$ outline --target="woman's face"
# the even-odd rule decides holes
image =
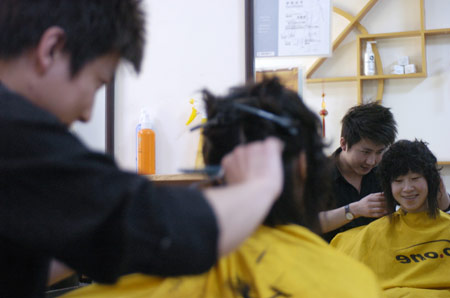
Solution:
[[[410,213],[416,213],[426,211],[428,208],[427,204],[428,186],[427,182],[424,176],[420,174],[409,171],[406,175],[399,176],[391,182],[391,187],[394,198],[400,205],[403,210]]]

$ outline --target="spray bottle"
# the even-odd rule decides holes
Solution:
[[[155,174],[155,134],[152,128],[152,123],[150,119],[150,115],[147,110],[143,109],[141,113],[137,130],[137,170],[138,174],[146,175]]]
[[[364,56],[364,75],[369,76],[374,75],[376,74],[375,57],[373,52],[372,45],[374,43],[376,43],[376,41],[368,41],[366,45],[366,50]]]
[[[190,101],[189,101],[192,106],[192,111],[190,116],[187,122],[186,121],[186,125],[188,125],[198,116],[200,116],[201,122],[201,123],[205,123],[207,121],[206,117],[206,113],[203,101],[196,99],[190,99]],[[202,168],[204,167],[204,163],[202,151],[203,143],[203,136],[201,131],[200,133],[199,142],[198,144],[195,162],[195,168]]]

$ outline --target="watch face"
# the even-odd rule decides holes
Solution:
[[[348,211],[345,215],[348,220],[352,220],[354,217],[352,213],[349,212]]]

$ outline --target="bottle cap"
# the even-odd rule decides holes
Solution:
[[[141,129],[152,129],[152,122],[150,116],[150,114],[147,109],[141,109],[140,114],[139,122],[141,126]]]

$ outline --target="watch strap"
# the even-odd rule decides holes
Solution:
[[[347,220],[353,220],[354,218],[354,214],[350,211],[350,207],[348,203],[347,206],[346,204],[344,208],[345,212],[345,216]]]

